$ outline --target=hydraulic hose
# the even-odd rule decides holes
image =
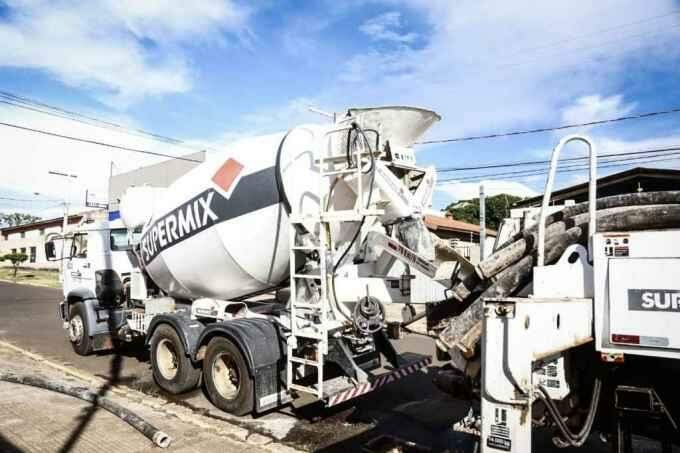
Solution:
[[[30,386],[52,391],[63,394],[86,401],[104,409],[123,420],[150,440],[156,445],[161,448],[165,448],[169,447],[172,441],[170,436],[147,422],[136,414],[109,399],[101,397],[85,388],[70,386],[56,382],[51,382],[39,377],[33,376],[17,375],[12,373],[0,372],[0,381]]]
[[[566,424],[547,391],[542,385],[538,387],[539,391],[538,395],[545,405],[563,437],[554,439],[555,445],[561,448],[569,446],[579,447],[584,444],[591,432],[600,398],[602,383],[600,378],[596,378],[593,385],[593,392],[586,419],[582,427],[578,433],[573,433]]]
[[[354,322],[351,318],[347,316],[341,308],[337,297],[335,285],[335,275],[337,270],[349,251],[354,245],[360,234],[367,216],[363,216],[357,229],[349,244],[344,250],[340,257],[334,264],[331,279],[331,284],[333,296],[336,306],[341,314],[348,320]],[[370,173],[371,177],[369,188],[368,199],[366,205],[366,209],[370,206],[375,178],[375,173],[376,169],[374,152],[363,130],[356,123],[352,123],[352,127],[361,134],[365,144],[368,148],[371,161]],[[327,209],[330,203],[330,198],[336,183],[343,177],[339,177],[334,181],[329,192],[327,203]],[[330,241],[330,228],[327,226],[327,233]],[[361,166],[361,161],[356,164]],[[349,139],[348,144],[349,147]]]

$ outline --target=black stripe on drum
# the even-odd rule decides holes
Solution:
[[[200,193],[171,211],[162,216],[146,229],[141,241],[141,257],[145,264],[149,264],[161,252],[215,225],[279,203],[281,199],[277,185],[274,167],[270,167],[242,177],[228,199],[212,187]],[[179,226],[180,216],[184,221],[185,229]],[[192,222],[187,222],[187,216],[191,216]],[[171,220],[172,228],[166,221]]]

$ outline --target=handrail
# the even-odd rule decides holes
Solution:
[[[553,151],[552,155],[541,208],[538,226],[537,255],[537,267],[544,267],[545,253],[545,223],[552,193],[556,171],[560,153],[563,147],[568,143],[572,141],[581,141],[588,145],[589,151],[589,189],[588,193],[589,207],[589,239],[588,243],[589,259],[592,255],[592,238],[596,231],[596,212],[597,158],[596,147],[590,138],[585,136],[575,134],[563,137]]]

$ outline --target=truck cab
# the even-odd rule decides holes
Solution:
[[[124,311],[129,299],[129,282],[134,259],[129,252],[128,230],[115,222],[84,220],[73,231],[49,238],[45,245],[46,255],[49,259],[61,262],[61,276],[64,299],[60,304],[59,313],[75,352],[81,355],[86,355],[92,352],[113,348],[112,334],[125,326]]]

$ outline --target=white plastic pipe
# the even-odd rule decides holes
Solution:
[[[596,202],[597,166],[597,158],[596,147],[590,138],[580,135],[570,135],[561,139],[552,154],[548,176],[544,192],[540,214],[538,228],[537,261],[537,266],[540,267],[544,266],[545,246],[545,223],[552,193],[556,171],[560,153],[563,147],[568,143],[572,141],[580,141],[585,143],[589,149],[589,190],[588,194],[589,206],[589,258],[592,254],[591,249],[592,238],[596,231]]]

